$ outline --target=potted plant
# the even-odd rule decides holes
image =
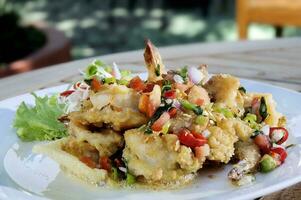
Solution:
[[[63,33],[59,31],[49,27],[42,23],[33,24],[25,26],[21,22],[20,16],[7,2],[2,0],[0,7],[0,77],[2,77],[23,72],[50,65],[68,61],[70,60],[70,49],[71,49],[69,40],[65,37]]]

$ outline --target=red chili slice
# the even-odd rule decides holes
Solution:
[[[181,143],[185,145],[186,146],[193,148],[202,146],[207,143],[207,140],[205,139],[196,138],[189,130],[185,129],[181,129],[181,130],[178,135],[178,137]]]
[[[60,92],[60,96],[62,96],[66,97],[73,93],[75,91],[73,90],[69,90],[65,91],[61,93]]]
[[[164,92],[164,97],[170,99],[175,99],[176,97],[176,91],[174,90],[169,90]]]
[[[288,133],[287,129],[286,129],[282,127],[272,127],[271,126],[269,135],[271,139],[273,138],[274,134],[275,134],[279,131],[281,131],[283,134],[282,138],[278,141],[272,141],[276,143],[276,144],[280,144],[279,145],[285,142],[288,138],[289,133]]]
[[[274,147],[276,148],[272,148],[270,151],[270,154],[275,158],[275,155],[273,156],[273,153],[278,155],[278,158],[281,163],[283,163],[285,160],[287,156],[287,153],[285,149],[280,147]]]
[[[198,139],[205,140],[207,144],[207,139],[201,134],[194,131],[191,131],[191,135],[192,133],[194,137]]]

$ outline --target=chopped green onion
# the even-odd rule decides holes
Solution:
[[[200,116],[197,116],[195,120],[196,124],[203,126],[206,125],[207,121],[208,123],[208,118],[202,115],[198,115]]]
[[[131,71],[127,70],[121,70],[121,73],[120,71],[122,79],[126,79],[126,81],[129,77],[130,79],[131,73]]]
[[[162,88],[162,93],[164,93],[164,92],[172,89],[171,85],[163,85]]]
[[[104,81],[104,83],[111,84],[116,83],[116,78],[114,77],[108,77],[110,78],[105,78]]]
[[[129,185],[131,185],[135,183],[136,181],[136,180],[135,176],[134,176],[129,173],[127,173],[126,176],[126,183]]]
[[[167,134],[169,130],[169,128],[171,124],[172,123],[168,122],[164,124],[162,128],[162,132],[163,134]]]
[[[116,167],[112,167],[112,179],[116,181],[120,180],[119,179],[119,175],[118,171]]]
[[[263,121],[267,118],[268,115],[267,110],[267,106],[265,100],[265,99],[263,96],[260,101],[260,104],[259,113],[262,118],[262,122]]]
[[[153,132],[150,126],[148,124],[145,128],[144,133],[148,134],[152,134]]]
[[[246,89],[242,86],[241,87],[240,86],[238,90],[242,92],[242,93],[246,93]]]
[[[213,109],[214,111],[222,114],[227,118],[233,118],[234,116],[232,112],[228,109],[227,108],[223,108],[215,106]]]
[[[155,72],[156,76],[160,76],[160,65],[158,63],[156,69],[155,67]]]
[[[273,170],[277,167],[277,164],[274,158],[271,156],[267,154],[265,154],[262,158],[260,162],[260,171],[264,173],[267,173]]]
[[[89,85],[91,85],[92,79],[84,79],[84,82]]]
[[[265,134],[263,132],[259,130],[256,130],[252,133],[251,138],[255,138],[256,136],[260,134]]]
[[[259,124],[257,124],[257,116],[255,114],[247,113],[247,114],[243,120],[243,121],[247,122],[252,129],[257,129],[261,128],[259,126]]]
[[[191,103],[186,100],[184,100],[180,101],[180,102],[183,108],[189,110],[193,110],[195,106],[195,105]]]
[[[256,122],[257,120],[257,116],[255,114],[247,113],[246,117],[243,119],[245,121],[249,123]]]
[[[199,106],[195,106],[195,109],[194,107],[193,112],[197,115],[202,115],[203,111],[203,109]]]
[[[121,80],[117,80],[117,83],[120,85],[128,85],[129,83],[129,81],[124,79],[119,79]]]
[[[180,101],[181,105],[184,109],[191,110],[197,115],[201,115],[203,113],[203,109],[201,107],[191,103],[186,100],[182,100]]]
[[[180,70],[179,75],[184,79],[182,80],[186,81],[188,77],[188,70],[187,66],[185,66]]]

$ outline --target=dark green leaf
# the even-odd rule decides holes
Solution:
[[[256,136],[260,134],[265,134],[262,132],[263,131],[257,130],[253,132],[251,136],[252,139],[256,137]]]
[[[240,86],[238,90],[244,93],[246,93],[246,89],[242,86],[241,87]]]
[[[262,118],[262,121],[264,121],[268,115],[267,110],[267,106],[265,100],[265,99],[263,96],[260,101],[260,104],[259,113]]]
[[[158,63],[157,66],[155,70],[155,72],[156,76],[160,76],[160,65]]]

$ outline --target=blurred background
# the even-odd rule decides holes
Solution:
[[[233,41],[240,39],[272,39],[276,37],[289,37],[301,35],[301,29],[293,23],[282,23],[274,22],[278,17],[271,14],[272,22],[266,20],[262,22],[258,19],[251,23],[246,23],[250,7],[262,6],[262,2],[272,3],[272,10],[278,9],[282,11],[286,4],[292,6],[289,0],[237,0],[157,0],[40,0],[0,0],[0,77],[9,75],[62,62],[94,56],[143,48],[145,38],[150,38],[157,46],[161,46],[200,42]],[[247,26],[247,35],[242,27]],[[240,22],[240,30],[236,23]],[[282,3],[276,6],[275,2]]]

